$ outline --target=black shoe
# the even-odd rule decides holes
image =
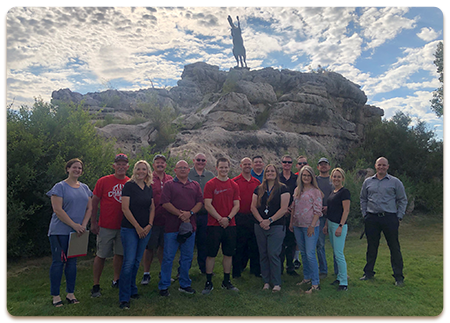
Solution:
[[[97,298],[101,296],[100,287],[100,285],[94,285],[91,291],[91,297],[93,298]]]
[[[168,289],[164,289],[159,291],[160,296],[166,297],[170,296],[169,290]]]
[[[128,302],[121,302],[120,304],[120,308],[123,309],[130,309],[130,303]]]
[[[335,281],[330,284],[330,285],[335,286],[340,284],[340,281],[339,280],[335,280]]]
[[[190,286],[184,288],[180,287],[178,290],[181,292],[189,294],[194,294],[197,292]]]
[[[148,285],[151,279],[151,278],[150,274],[144,274],[142,279],[141,281],[141,285]]]
[[[202,291],[203,296],[204,295],[206,295],[210,294],[213,289],[214,289],[213,286],[212,282],[208,282],[208,280],[205,285],[205,287]]]
[[[365,274],[359,279],[362,281],[364,281],[369,280],[374,278],[374,276],[370,276],[370,275]]]
[[[116,281],[112,280],[111,287],[114,288],[119,288],[119,280]]]
[[[339,285],[338,290],[339,291],[347,291],[348,290],[348,286],[344,285]]]
[[[140,297],[140,295],[138,294],[134,294],[130,296],[132,299],[139,299]]]
[[[299,269],[301,266],[301,262],[298,260],[294,260],[293,265],[294,263],[294,268],[297,269]]]
[[[222,282],[222,288],[225,289],[235,291],[237,291],[238,293],[239,289],[232,284],[231,281],[227,281],[229,282]]]
[[[290,271],[286,271],[287,274],[291,276],[299,276],[299,274],[294,270]]]

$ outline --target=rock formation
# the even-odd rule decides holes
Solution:
[[[222,71],[217,67],[201,62],[186,66],[176,86],[170,89],[145,89],[137,91],[122,91],[110,90],[99,93],[88,93],[84,95],[64,89],[52,93],[53,102],[63,101],[83,104],[98,117],[109,117],[126,120],[143,113],[141,104],[148,102],[160,109],[167,107],[176,112],[178,116],[173,122],[180,126],[174,142],[167,147],[171,154],[190,158],[197,152],[205,153],[212,167],[217,158],[221,156],[229,157],[235,166],[242,157],[262,154],[269,161],[277,162],[282,155],[288,153],[296,157],[299,152],[341,158],[352,146],[363,139],[364,127],[374,120],[380,120],[384,110],[377,107],[366,105],[367,98],[360,87],[339,74],[333,72],[307,73],[269,68],[252,71],[245,69],[232,69],[228,72]],[[151,116],[140,124],[110,124],[97,130],[104,135],[117,137],[117,147],[130,154],[136,153],[140,147],[153,144],[157,137]]]

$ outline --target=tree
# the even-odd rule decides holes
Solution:
[[[443,92],[444,72],[444,67],[443,44],[444,43],[439,42],[437,46],[437,50],[436,50],[434,63],[437,68],[437,72],[439,75],[439,81],[441,85],[437,90],[433,92],[433,98],[431,101],[431,108],[436,114],[439,117],[443,116],[443,103],[444,99]]]
[[[61,105],[57,106],[45,103],[41,100],[37,100],[32,108],[23,106],[18,110],[7,108],[7,234],[8,242],[7,253],[9,257],[46,254],[49,250],[46,235],[52,211],[49,198],[45,194],[57,182],[66,178],[64,167],[66,161],[72,158],[78,157],[82,159],[85,165],[81,181],[87,184],[92,190],[99,177],[111,172],[111,165],[115,152],[113,147],[114,143],[98,136],[95,128],[92,124],[88,113],[79,106],[69,105]]]

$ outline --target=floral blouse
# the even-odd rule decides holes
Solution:
[[[314,188],[306,191],[299,197],[294,196],[293,205],[292,216],[292,220],[293,226],[302,227],[309,227],[313,221],[314,215],[322,216],[322,192],[318,189]],[[320,222],[321,221],[317,221],[315,226],[319,226]]]

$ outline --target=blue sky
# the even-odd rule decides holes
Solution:
[[[281,7],[254,7],[260,3],[249,3],[250,7],[206,7],[209,3],[199,3],[197,7],[110,8],[74,7],[54,7],[62,3],[47,7],[33,7],[33,3],[23,7],[14,7],[6,11],[6,103],[33,105],[35,96],[50,101],[52,91],[67,88],[83,94],[112,88],[120,90],[136,90],[150,87],[152,81],[155,87],[172,87],[180,79],[184,65],[200,61],[219,66],[220,70],[228,70],[236,64],[232,54],[232,41],[226,16],[240,17],[248,65],[252,70],[269,67],[307,72],[310,67],[316,68],[320,65],[343,75],[361,87],[368,97],[367,103],[384,109],[386,119],[399,110],[425,121],[439,138],[443,138],[443,122],[429,109],[432,92],[439,87],[438,76],[433,61],[437,43],[444,39],[443,14],[437,7],[406,7],[402,2],[400,7],[377,7],[368,5],[359,7],[294,7],[305,3],[274,3]],[[137,5],[151,5],[157,2],[147,1]],[[91,5],[106,5],[105,1]]]

